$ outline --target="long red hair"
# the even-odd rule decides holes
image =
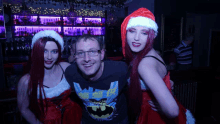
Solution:
[[[138,71],[138,66],[143,57],[153,48],[153,42],[155,37],[155,33],[154,30],[150,29],[149,28],[147,42],[143,50],[137,53],[132,52],[132,51],[129,46],[126,40],[125,45],[125,55],[126,61],[127,59],[130,64],[129,63],[130,75],[130,82],[128,96],[128,113],[130,117],[129,118],[131,123],[135,121],[139,114],[141,110],[142,100],[142,92],[140,83],[139,79],[140,79]]]
[[[44,100],[43,97],[46,98],[44,89],[43,88],[44,70],[44,49],[47,41],[53,41],[57,44],[58,48],[58,52],[59,56],[58,57],[58,61],[54,64],[58,64],[60,62],[61,58],[61,47],[59,43],[54,39],[50,37],[41,37],[43,38],[39,38],[34,44],[31,54],[31,60],[29,65],[31,66],[29,71],[30,77],[27,94],[28,92],[29,96],[29,109],[33,112],[37,119],[42,120],[46,112],[45,112],[44,107],[43,100],[46,104],[46,110],[47,112],[47,102],[45,98]],[[39,98],[38,97],[38,86],[39,88]],[[38,102],[38,98],[39,100]]]

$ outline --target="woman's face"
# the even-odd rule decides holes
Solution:
[[[45,46],[44,53],[44,64],[45,68],[52,68],[55,62],[57,61],[59,53],[58,52],[58,47],[56,43],[52,41],[47,41]]]
[[[138,26],[134,26],[136,27],[132,27],[127,30],[126,39],[127,37],[127,42],[130,48],[133,52],[139,52],[143,50],[147,42],[148,35],[148,31],[149,31],[146,27]]]

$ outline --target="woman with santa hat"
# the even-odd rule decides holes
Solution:
[[[46,30],[38,32],[33,38],[32,42],[31,65],[29,73],[23,76],[20,80],[18,84],[18,90],[17,97],[18,107],[22,115],[29,123],[34,124],[42,124],[40,123],[49,124],[80,124],[81,122],[82,111],[80,106],[76,103],[71,101],[69,97],[71,92],[71,88],[66,79],[64,75],[65,70],[70,64],[65,62],[61,62],[61,53],[64,49],[64,42],[62,37],[56,32],[52,30]]]
[[[123,22],[121,26],[121,33],[123,54],[126,59],[129,63],[129,68],[130,72],[128,80],[129,84],[128,97],[128,105],[130,120],[131,123],[144,124],[164,124],[168,123],[179,124],[194,124],[195,120],[189,110],[185,109],[173,96],[171,90],[170,74],[167,70],[164,62],[160,55],[154,50],[153,45],[154,40],[157,35],[158,31],[158,27],[155,21],[155,18],[152,12],[145,8],[140,8],[126,17]]]

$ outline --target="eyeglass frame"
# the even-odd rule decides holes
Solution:
[[[99,53],[101,53],[101,50],[90,50],[88,51],[80,51],[83,53],[82,57],[80,57],[76,54],[80,52],[75,52],[75,54],[74,54],[76,58],[84,58],[87,52],[89,57],[93,57],[98,56]],[[91,56],[89,53],[91,52],[96,52],[97,54],[98,55]]]

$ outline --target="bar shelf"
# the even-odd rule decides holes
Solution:
[[[13,24],[16,25],[37,25],[38,23],[37,18],[39,17],[37,16],[27,16],[13,15]]]
[[[60,26],[62,24],[61,19],[63,17],[57,16],[59,17],[53,16],[39,16],[40,21],[40,25],[57,26],[55,25]]]
[[[57,31],[60,35],[61,33],[61,26],[14,26],[14,36],[33,36],[38,32],[44,30],[52,30]]]
[[[98,36],[101,35],[105,35],[105,18],[99,17],[72,17],[72,19],[69,18],[71,17],[55,16],[45,16],[47,15],[40,16],[38,15],[28,16],[14,15],[14,36],[17,37],[24,37],[33,36],[38,32],[44,30],[54,30],[58,32],[60,34],[66,36],[79,36],[85,34],[90,34]]]
[[[99,35],[105,35],[105,27],[84,27],[86,26],[82,27],[71,27],[65,26],[64,28],[63,26],[64,32],[64,36],[79,36],[84,34]]]
[[[97,17],[70,17],[72,18],[68,17],[63,17],[63,25],[66,26],[105,26],[105,18]]]

